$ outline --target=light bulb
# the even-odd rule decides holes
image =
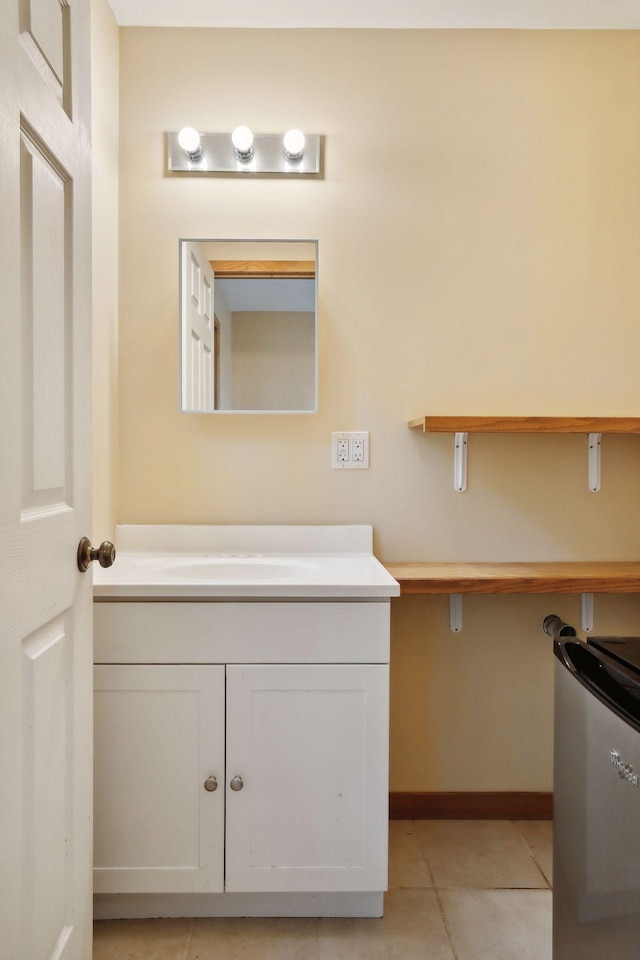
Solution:
[[[198,131],[191,127],[186,127],[181,129],[178,135],[178,142],[180,146],[184,151],[189,159],[193,161],[201,159],[203,155],[203,152]]]
[[[249,160],[253,155],[253,133],[247,126],[237,126],[232,133],[232,140],[238,159],[245,160]]]
[[[303,154],[305,143],[305,136],[300,130],[292,129],[285,134],[283,139],[285,155],[288,160],[293,161],[300,160]]]

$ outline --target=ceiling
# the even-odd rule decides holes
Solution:
[[[640,29],[640,0],[392,0],[253,0],[109,0],[119,25],[272,28],[441,28],[580,29]]]

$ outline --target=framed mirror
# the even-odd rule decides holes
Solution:
[[[219,413],[317,413],[317,241],[223,240],[181,239],[180,244],[180,338],[181,408],[182,412]]]

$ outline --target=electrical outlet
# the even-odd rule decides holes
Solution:
[[[364,440],[361,438],[354,438],[351,442],[351,454],[354,462],[360,462],[364,461]]]
[[[338,439],[336,443],[336,449],[337,461],[341,463],[348,462],[350,458],[350,441],[347,439]]]
[[[369,469],[369,432],[333,432],[332,437],[332,469]]]

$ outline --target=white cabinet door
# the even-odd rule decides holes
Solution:
[[[224,850],[224,666],[143,665],[106,665],[95,667],[94,888],[96,893],[219,892],[223,890]],[[218,786],[213,792],[204,788],[205,781],[215,776]]]
[[[388,751],[388,667],[384,665],[235,665],[227,667],[227,762],[226,891],[382,891],[387,887]],[[229,787],[234,777],[242,778],[243,788],[235,792]]]

